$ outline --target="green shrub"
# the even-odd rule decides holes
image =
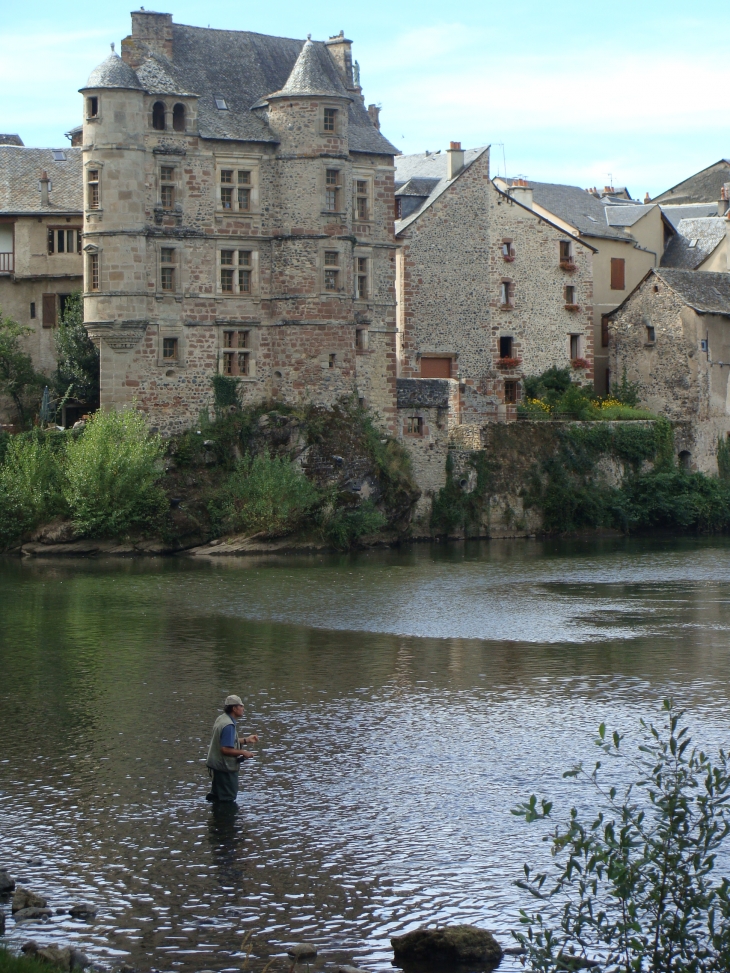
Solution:
[[[718,473],[719,477],[722,481],[730,481],[730,439],[721,437],[718,437],[717,454]]]
[[[285,458],[277,458],[265,454],[255,457],[246,457],[239,462],[217,495],[208,503],[211,518],[221,531],[264,533],[274,536],[285,534],[297,528],[319,502],[320,494],[315,486]]]
[[[628,381],[626,368],[624,366],[621,383],[614,383],[610,390],[611,396],[627,406],[636,407],[639,401],[639,383],[633,383]]]
[[[386,517],[379,511],[375,507],[371,501],[366,501],[354,508],[340,507],[329,511],[323,515],[320,522],[323,536],[335,547],[340,550],[348,550],[356,540],[363,536],[376,533],[386,524]]]
[[[240,381],[234,377],[217,374],[211,379],[214,395],[214,405],[217,412],[236,406],[240,405]]]
[[[635,753],[626,754],[622,735],[600,726],[596,743],[602,754],[591,771],[579,765],[562,776],[581,778],[593,791],[599,808],[586,819],[584,811],[572,806],[567,821],[555,828],[551,823],[552,803],[534,795],[512,812],[529,822],[549,822],[542,840],[550,845],[554,864],[549,872],[534,874],[526,864],[519,886],[536,899],[538,912],[521,910],[522,931],[513,934],[525,951],[525,968],[542,973],[564,973],[594,966],[607,973],[725,973],[730,967],[730,881],[715,875],[715,867],[730,831],[730,766],[724,750],[713,759],[694,745],[670,699],[663,702],[667,726],[663,731],[641,721],[643,738]],[[622,792],[604,778],[603,760],[625,764],[633,781]]]
[[[90,339],[83,322],[83,304],[80,292],[76,292],[68,298],[55,337],[57,356],[57,367],[52,380],[54,389],[59,400],[72,397],[84,402],[91,412],[98,408],[100,395],[99,350]]]
[[[0,547],[4,547],[41,523],[65,512],[66,507],[61,490],[61,472],[59,457],[51,439],[36,432],[11,437],[7,445],[0,471]]]
[[[135,529],[151,530],[157,526],[168,504],[165,494],[157,484],[162,472],[162,458],[166,447],[160,437],[149,433],[144,415],[132,409],[121,412],[98,412],[89,420],[82,436],[70,440],[67,444],[63,492],[77,531],[82,536],[95,537],[124,535]]]
[[[61,967],[54,965],[34,956],[16,955],[12,953],[4,947],[0,947],[0,973],[60,973]]]

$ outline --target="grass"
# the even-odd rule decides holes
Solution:
[[[51,965],[45,961],[33,957],[21,955],[15,955],[4,947],[0,947],[0,973],[51,973],[62,968]]]

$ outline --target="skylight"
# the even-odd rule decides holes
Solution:
[[[226,101],[224,97],[216,95],[214,99],[217,110],[228,110],[228,106]]]
[[[66,161],[66,155],[65,151],[61,150],[52,150],[54,161],[59,162]]]
[[[691,239],[689,244],[689,248],[694,248],[697,246],[698,240],[697,238],[693,238],[695,239]]]
[[[597,219],[589,215],[586,217],[593,222],[599,222]]]

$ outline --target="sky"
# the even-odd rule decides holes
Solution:
[[[359,62],[365,101],[382,105],[382,132],[404,153],[444,150],[453,139],[468,147],[492,144],[492,173],[584,186],[626,185],[635,198],[656,194],[723,157],[730,157],[730,122],[727,111],[730,66],[723,47],[730,28],[730,4],[725,0],[695,0],[694,4],[672,0],[617,0],[590,3],[536,0],[436,2],[429,0],[371,0],[357,4],[271,0],[265,3],[172,1],[154,9],[172,12],[175,22],[285,36],[324,40],[342,29],[353,42],[353,57]],[[81,87],[91,71],[130,30],[130,2],[107,0],[94,4],[52,0],[0,1],[0,132],[18,133],[26,145],[60,147],[67,143],[63,133],[81,121]]]

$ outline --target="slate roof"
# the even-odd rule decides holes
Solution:
[[[428,197],[440,182],[440,178],[423,178],[413,177],[403,184],[396,183],[396,187],[395,195],[424,197]]]
[[[730,274],[726,273],[703,272],[681,269],[658,268],[652,271],[677,293],[685,303],[699,313],[712,313],[730,316]]]
[[[142,89],[142,86],[134,71],[113,51],[105,60],[92,71],[84,88]]]
[[[0,146],[11,145],[20,146],[25,145],[19,135],[15,134],[0,134]]]
[[[606,211],[610,205],[607,201],[598,199],[585,190],[575,186],[528,181],[528,187],[533,189],[533,202],[554,216],[574,227],[582,236],[630,241],[632,239],[618,226],[612,226],[607,221]],[[500,177],[500,180],[510,186],[514,183],[514,179]],[[621,210],[631,208],[622,206]]]
[[[605,214],[608,225],[619,227],[628,227],[632,226],[651,211],[656,204],[642,205],[644,204],[625,204],[613,205],[605,206]]]
[[[721,197],[721,191],[724,184],[730,181],[730,160],[722,159],[688,178],[654,198],[651,202],[670,203],[717,202]]]
[[[262,109],[268,96],[284,89],[300,57],[305,42],[297,39],[277,37],[245,31],[233,31],[194,27],[172,23],[173,59],[151,50],[137,72],[139,80],[152,93],[189,94],[198,95],[197,115],[200,135],[207,139],[277,142],[277,137],[267,125]],[[399,152],[374,126],[361,99],[353,90],[348,110],[350,151],[392,155]],[[326,78],[328,94],[336,87],[340,96],[350,96],[341,81],[334,61],[325,43],[313,42],[306,56],[308,77]],[[228,108],[223,110],[216,108],[215,96],[224,98]]]
[[[329,55],[322,57],[309,36],[303,46],[288,78],[282,89],[269,95],[268,98],[306,95],[331,96],[353,100],[342,83],[337,68]]]
[[[54,161],[53,149],[10,146],[0,146],[0,212],[6,214],[81,213],[83,209],[83,193],[81,148],[63,147],[66,161]],[[48,207],[42,207],[38,183],[44,169],[51,181]]]
[[[663,213],[676,230],[682,219],[690,219],[717,216],[717,202],[711,202],[709,203],[699,203],[680,205],[675,206],[671,205],[660,204]]]
[[[424,190],[430,185],[431,189],[421,206],[404,218],[395,222],[395,233],[401,232],[438,198],[455,180],[447,180],[447,153],[432,153],[428,152],[415,155],[402,155],[395,158],[395,175],[396,195],[400,194],[403,189],[412,183]],[[488,150],[488,146],[465,150],[463,172],[477,159]],[[402,195],[418,196],[422,193],[408,192]]]
[[[700,266],[720,244],[725,239],[728,221],[718,216],[692,219],[684,219],[679,221],[676,234],[668,244],[661,261],[661,266],[666,267],[693,270]]]

